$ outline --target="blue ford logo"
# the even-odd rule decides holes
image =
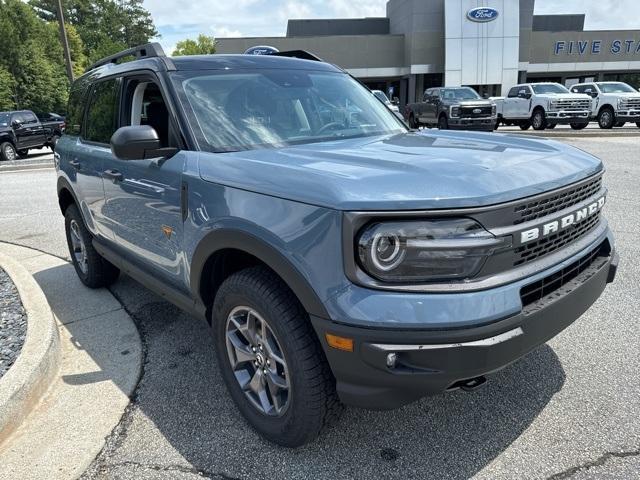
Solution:
[[[279,50],[274,47],[268,46],[255,46],[248,49],[244,52],[244,54],[249,55],[269,55],[280,52],[279,51]]]
[[[499,13],[496,9],[487,7],[477,7],[479,8],[474,8],[468,11],[467,14],[468,19],[475,22],[489,22],[494,20],[498,17]]]

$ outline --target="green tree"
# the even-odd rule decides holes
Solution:
[[[0,111],[12,110],[15,109],[15,102],[14,98],[15,92],[15,82],[12,75],[9,72],[4,66],[0,66]]]
[[[11,94],[6,94],[7,86],[2,89],[6,92],[0,92],[0,103],[5,104],[10,103],[12,108],[24,108],[40,111],[65,111],[68,93],[68,80],[65,73],[61,47],[55,28],[38,18],[32,8],[19,0],[0,0],[0,68],[9,74],[10,78],[8,85],[9,91],[13,90]],[[1,83],[7,84],[6,80]]]
[[[207,36],[203,34],[198,35],[197,40],[187,39],[178,42],[172,54],[174,56],[210,54],[214,54],[216,50],[216,42],[214,36]]]
[[[74,26],[84,46],[84,55],[89,63],[127,48],[146,43],[159,35],[148,11],[142,5],[142,0],[65,0],[63,3],[65,22]],[[56,0],[28,0],[42,20],[51,22],[56,20]]]

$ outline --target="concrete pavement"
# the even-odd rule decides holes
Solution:
[[[27,248],[0,243],[0,252],[20,262],[30,273],[43,291],[55,318],[60,339],[60,368],[47,392],[25,420],[0,446],[0,478],[41,479],[75,479],[83,473],[103,447],[106,439],[118,424],[127,406],[138,380],[141,366],[141,345],[137,330],[121,304],[106,290],[91,290],[81,285],[72,266],[62,259]]]

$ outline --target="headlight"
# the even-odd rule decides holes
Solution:
[[[492,104],[491,115],[494,116],[496,115],[497,111],[497,106],[494,104]]]
[[[624,100],[621,98],[620,97],[617,101],[617,105],[619,109],[622,108],[623,104],[624,104]]]
[[[373,224],[365,228],[357,239],[357,258],[362,269],[371,276],[381,281],[393,283],[442,281],[471,278],[479,272],[488,256],[510,243],[506,239],[495,237],[474,220],[462,218],[460,219],[437,219],[417,221],[403,221]]]
[[[450,111],[451,117],[459,117],[460,115],[460,107],[458,106],[452,106]]]

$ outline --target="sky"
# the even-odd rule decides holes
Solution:
[[[168,53],[172,51],[178,41],[187,38],[194,38],[201,33],[217,37],[264,36],[284,36],[286,32],[287,20],[295,18],[349,18],[385,16],[386,0],[221,0],[183,0],[179,6],[176,2],[164,0],[144,0],[145,7],[150,11],[161,37],[159,41]],[[616,29],[640,29],[640,17],[637,13],[638,0],[536,0],[535,14],[570,13],[586,13],[585,28],[591,30]]]

